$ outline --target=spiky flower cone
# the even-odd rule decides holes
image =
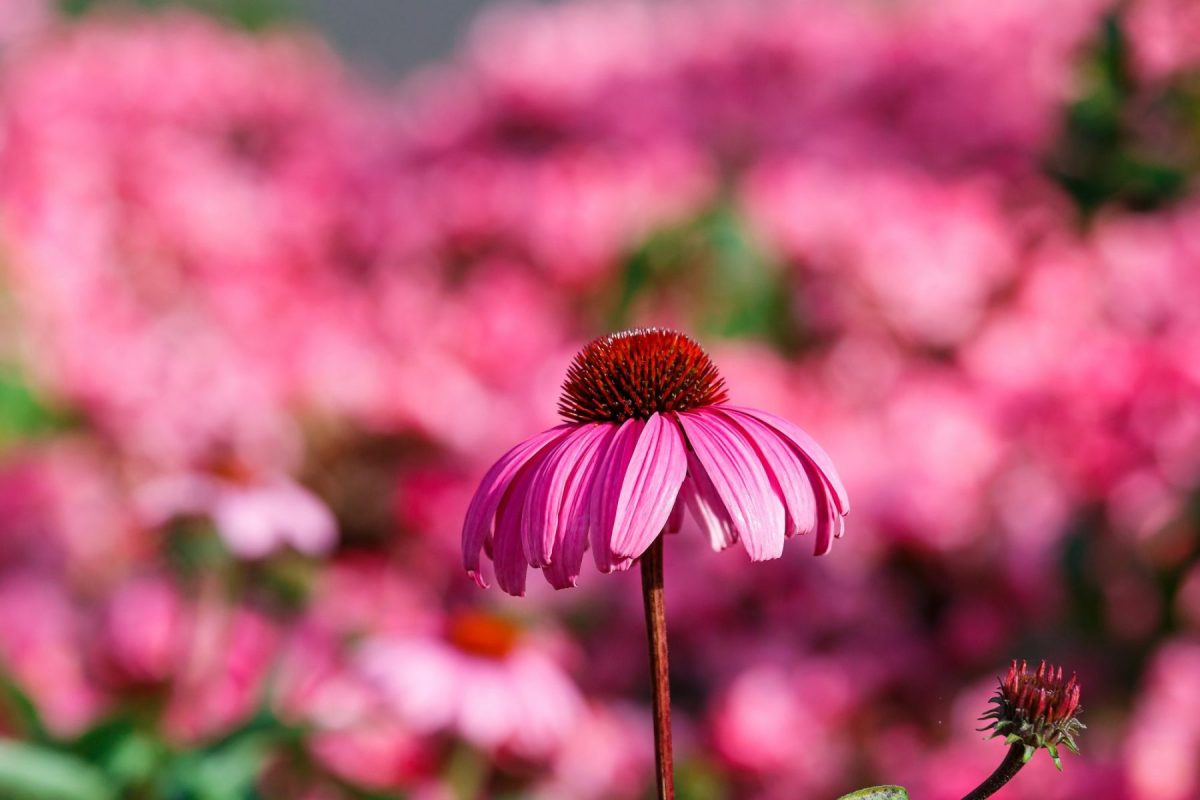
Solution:
[[[1024,748],[1022,763],[1028,762],[1037,749],[1046,748],[1058,769],[1062,769],[1059,746],[1078,754],[1075,736],[1086,727],[1076,717],[1081,712],[1079,683],[1074,672],[1066,681],[1061,667],[1056,668],[1042,660],[1036,672],[1030,672],[1026,660],[1019,663],[1014,660],[1005,678],[1000,680],[996,695],[989,701],[995,706],[982,716],[981,720],[994,720],[980,731],[992,730],[992,737],[1004,736],[1006,744],[1022,744]]]

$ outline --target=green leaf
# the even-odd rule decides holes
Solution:
[[[133,6],[149,10],[162,7],[179,6],[191,7],[252,30],[257,30],[290,17],[292,13],[287,0],[134,0]],[[58,7],[62,13],[71,16],[78,16],[116,6],[131,5],[123,0],[59,0]]]
[[[189,798],[189,800],[244,800],[253,789],[275,739],[271,734],[251,733],[233,739],[210,751],[184,754],[174,763],[167,777],[168,796]]]
[[[10,740],[0,740],[0,796],[8,800],[114,800],[117,792],[101,772],[86,762],[66,754],[34,745]]]
[[[52,408],[35,390],[23,374],[14,365],[0,363],[0,450],[13,443],[46,435],[71,426],[71,420],[62,411]]]
[[[47,741],[49,737],[46,731],[37,708],[33,701],[13,678],[0,665],[0,711],[4,716],[6,722],[17,727],[15,732],[10,730],[10,735],[16,735],[23,739],[41,742]]]
[[[103,720],[78,737],[70,746],[70,750],[76,755],[103,770],[124,789],[131,786],[141,786],[150,782],[161,761],[166,755],[166,747],[149,732],[140,728],[136,719],[131,716],[120,715]]]
[[[885,785],[861,789],[842,796],[837,800],[908,800],[909,796],[907,792],[903,787],[892,785]]]

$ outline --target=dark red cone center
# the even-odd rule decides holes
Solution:
[[[656,413],[682,411],[723,402],[727,397],[724,381],[709,357],[697,343],[680,333],[661,329],[636,329],[599,338],[586,345],[575,358],[568,371],[559,403],[559,412],[566,420],[574,422],[623,422],[632,418],[645,419]]]

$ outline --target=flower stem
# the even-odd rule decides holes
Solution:
[[[640,558],[643,595],[645,609],[651,668],[658,795],[659,800],[674,800],[674,783],[670,709],[668,655],[663,584],[663,549],[664,535],[660,534]]]
[[[1006,784],[1023,767],[1026,762],[1024,758],[1025,745],[1020,741],[1011,746],[1005,758],[992,774],[975,789],[963,798],[963,800],[982,800],[989,797]]]

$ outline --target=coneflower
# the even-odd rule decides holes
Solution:
[[[980,730],[992,730],[991,738],[1003,736],[1010,749],[1003,762],[991,776],[963,800],[979,800],[988,797],[1011,779],[1038,749],[1046,749],[1060,772],[1062,768],[1059,748],[1063,747],[1078,755],[1075,737],[1086,726],[1077,718],[1081,710],[1079,681],[1074,673],[1065,679],[1062,667],[1056,667],[1042,660],[1036,671],[1030,672],[1028,662],[1014,660],[990,702],[994,707],[980,718],[993,721]]]
[[[499,587],[510,594],[523,595],[529,567],[540,569],[555,588],[575,586],[588,548],[599,572],[623,571],[640,559],[655,686],[655,715],[660,797],[673,797],[664,615],[662,600],[662,533],[679,528],[686,510],[718,551],[740,541],[753,561],[779,558],[786,538],[812,532],[816,555],[827,553],[834,537],[841,537],[849,502],[832,461],[813,439],[793,423],[763,411],[726,405],[726,384],[708,355],[688,336],[663,329],[639,329],[598,338],[585,346],[570,365],[558,408],[566,423],[526,439],[506,453],[486,474],[468,508],[462,537],[465,569],[483,587],[480,552],[490,555]]]

